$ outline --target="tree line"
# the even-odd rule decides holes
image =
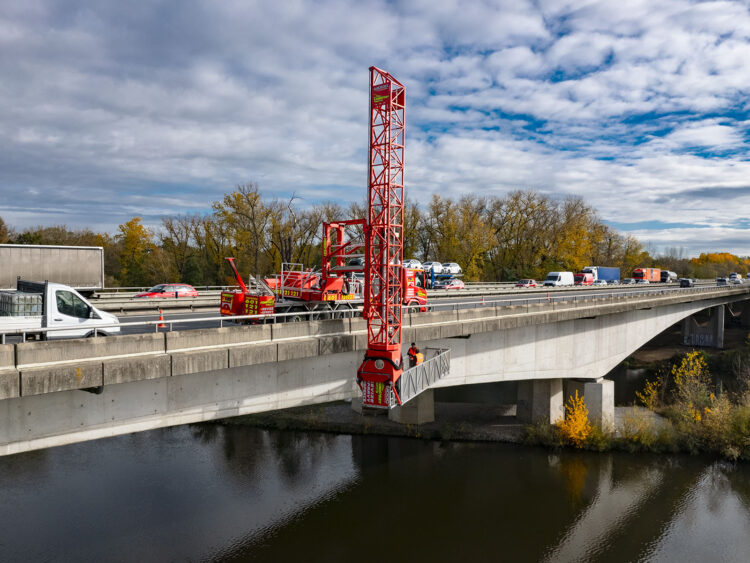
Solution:
[[[652,256],[636,238],[618,233],[599,219],[594,209],[578,196],[558,199],[533,191],[516,190],[503,197],[466,195],[455,199],[436,195],[423,204],[407,199],[404,214],[404,258],[459,262],[468,281],[508,281],[523,278],[544,278],[549,271],[578,271],[586,265],[619,266],[624,279],[635,267],[661,267],[689,277],[708,278],[734,271],[750,271],[750,260],[726,253],[706,254],[691,259],[684,257],[679,249],[669,249],[663,256]],[[210,213],[165,216],[155,231],[144,226],[140,216],[119,225],[116,233],[98,233],[88,229],[70,229],[64,226],[37,227],[16,231],[0,218],[0,243],[80,245],[101,246],[105,248],[105,272],[109,286],[141,286],[167,282],[182,282],[200,286],[233,283],[233,278],[223,258],[235,256],[240,273],[267,276],[279,271],[282,262],[302,263],[307,267],[319,267],[322,253],[321,222],[367,217],[366,201],[345,206],[330,202],[307,206],[298,198],[265,197],[256,184],[240,185],[212,204]],[[352,237],[361,237],[361,233],[351,232]]]

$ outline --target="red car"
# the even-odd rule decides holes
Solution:
[[[533,279],[521,279],[523,280],[518,280],[520,281],[516,283],[515,287],[538,287],[537,282]]]
[[[465,285],[463,281],[459,279],[455,279],[442,280],[436,281],[436,282],[433,288],[436,289],[441,289],[445,290],[450,289],[464,289]]]
[[[135,295],[136,298],[164,298],[187,297],[198,297],[198,292],[193,286],[186,284],[159,284],[144,292]]]

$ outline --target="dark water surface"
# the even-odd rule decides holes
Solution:
[[[572,453],[497,444],[441,443],[406,439],[272,431],[236,426],[203,425],[172,428],[0,458],[0,560],[5,561],[428,561],[750,561],[750,466],[719,463],[694,458]]]

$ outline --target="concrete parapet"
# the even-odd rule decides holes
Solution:
[[[349,328],[350,332],[354,332],[365,331],[367,330],[367,321],[360,317],[354,318],[349,319]]]
[[[255,365],[267,363],[274,363],[278,361],[278,345],[275,343],[257,343],[244,346],[234,347],[228,349],[229,355],[228,360],[230,368]]]
[[[548,423],[553,424],[563,419],[564,415],[562,384],[562,379],[537,379],[519,381],[518,388],[517,417],[519,421],[526,423]]]
[[[138,357],[115,360],[105,360],[103,363],[103,381],[104,385],[127,383],[127,382],[168,377],[171,375],[171,357],[167,354],[162,354],[138,358]]]
[[[103,362],[90,362],[77,365],[70,365],[24,369],[20,370],[21,390],[21,396],[26,396],[63,391],[103,386]]]
[[[53,362],[59,362],[133,354],[142,354],[152,352],[165,352],[165,334],[148,333],[147,334],[122,335],[114,337],[102,337],[82,339],[40,341],[20,343],[16,345],[16,362],[19,367],[26,365]]]
[[[272,329],[272,340],[300,338],[306,338],[316,335],[312,328],[313,322],[288,322],[271,325]]]
[[[403,424],[416,424],[416,425],[434,422],[435,418],[434,399],[434,389],[427,389],[414,398],[410,401],[403,405],[395,407],[389,410],[388,416],[391,421]]]
[[[271,340],[271,325],[251,325],[247,326],[238,326],[170,332],[166,333],[166,351],[216,346],[225,346],[267,340]]]
[[[411,326],[417,327],[423,325],[431,324],[456,322],[458,318],[457,311],[450,310],[452,311],[436,311],[421,313],[410,315],[411,319]]]
[[[14,346],[11,344],[4,344],[0,346],[0,370],[15,368],[15,357]]]
[[[173,352],[171,355],[172,360],[171,365],[171,376],[177,376],[205,372],[214,370],[225,369],[229,368],[228,349],[219,349],[217,350],[205,350],[185,352]]]
[[[489,318],[496,316],[496,309],[493,305],[493,307],[476,308],[459,310],[456,311],[458,323],[459,322],[470,320]]]
[[[16,398],[20,396],[20,379],[19,372],[14,369],[0,369],[0,399]]]

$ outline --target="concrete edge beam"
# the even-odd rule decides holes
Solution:
[[[171,358],[169,354],[164,354],[160,355],[153,355],[141,358],[133,358],[105,361],[103,363],[103,381],[104,385],[110,385],[142,380],[156,379],[164,377],[169,377],[171,374]]]
[[[204,350],[184,352],[175,352],[171,353],[171,376],[178,376],[215,370],[227,369],[229,366],[229,350],[225,348],[226,349]]]
[[[305,339],[307,340],[284,341],[278,343],[278,361],[280,362],[288,360],[308,358],[317,356],[319,348],[318,339]]]
[[[277,362],[278,360],[278,343],[256,343],[243,346],[229,348],[228,361],[228,367],[231,368]]]
[[[14,369],[0,369],[0,400],[5,399],[16,398],[20,396],[20,375],[18,371]]]
[[[96,387],[101,387],[103,383],[103,362],[92,362],[75,365],[68,365],[56,367],[46,367],[20,370],[21,396],[26,396]]]

